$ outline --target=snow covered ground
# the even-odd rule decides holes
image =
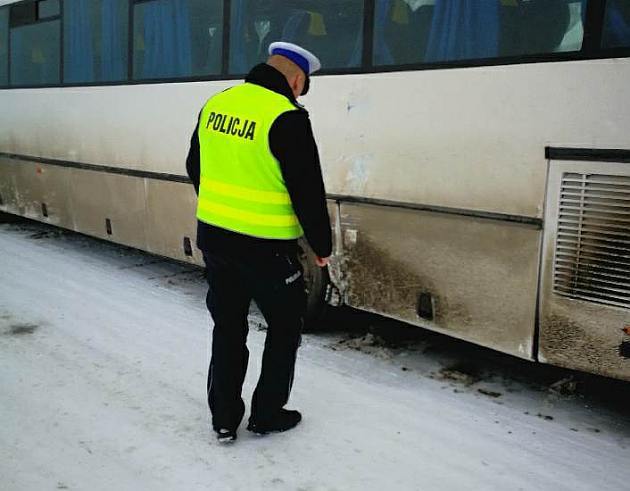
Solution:
[[[349,313],[331,322],[324,333],[304,335],[290,407],[301,409],[305,419],[299,427],[288,433],[262,437],[252,436],[242,426],[234,446],[218,446],[209,430],[205,394],[209,318],[204,306],[205,285],[198,269],[74,234],[27,222],[0,226],[0,488],[4,490],[208,490],[302,490],[435,489],[630,490],[630,385],[525,362],[414,328],[409,329],[375,317]],[[256,379],[264,334],[254,311],[249,340],[252,355],[244,393],[249,397]]]

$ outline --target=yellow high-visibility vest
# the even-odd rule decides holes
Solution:
[[[279,163],[269,148],[269,132],[274,121],[283,113],[296,110],[296,106],[286,97],[256,84],[244,83],[216,95],[207,102],[201,113],[198,133],[200,149],[200,182],[197,212],[197,217],[200,221],[249,236],[273,239],[294,239],[303,236],[303,231],[295,212],[281,172]]]

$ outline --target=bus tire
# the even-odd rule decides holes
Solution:
[[[313,331],[317,329],[318,322],[322,319],[326,309],[326,293],[329,282],[329,276],[328,269],[319,267],[316,263],[316,255],[304,240],[300,240],[298,244],[298,257],[303,267],[305,287],[307,296],[307,300],[306,311],[304,321],[304,331]]]

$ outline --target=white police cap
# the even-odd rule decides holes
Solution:
[[[301,68],[307,76],[317,71],[321,68],[320,60],[311,52],[295,44],[287,42],[275,42],[270,44],[269,49],[269,55],[281,55],[291,60]]]

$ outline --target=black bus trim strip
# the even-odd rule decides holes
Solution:
[[[90,164],[70,161],[15,154],[0,152],[0,158],[37,163],[49,165],[112,174],[143,178],[184,183],[192,183],[188,177],[175,174],[147,171],[136,169],[125,168],[103,165]]]
[[[630,150],[626,149],[605,149],[583,148],[551,147],[546,147],[545,152],[545,156],[547,160],[567,161],[584,161],[605,162],[630,163]]]
[[[348,195],[327,194],[327,199],[343,203],[365,204],[384,207],[388,207],[418,211],[422,211],[476,218],[529,225],[542,229],[543,223],[542,219],[533,217],[492,212],[456,208],[433,205],[419,204],[374,198],[360,197]]]
[[[541,229],[543,225],[543,219],[533,217],[455,208],[398,201],[338,194],[326,194],[327,199],[341,203],[348,203],[365,204],[386,207],[438,213],[522,224],[535,226]],[[99,165],[16,154],[0,152],[0,158],[9,159],[16,161],[29,162],[97,172],[181,183],[192,184],[189,178],[181,175],[148,171],[104,165]]]

